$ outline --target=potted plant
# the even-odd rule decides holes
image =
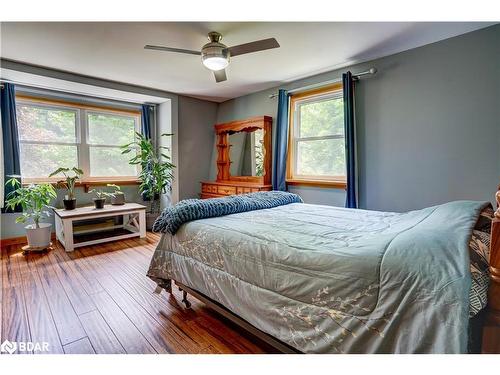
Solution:
[[[120,186],[113,184],[107,184],[108,187],[110,187],[114,188],[114,191],[106,194],[111,198],[111,204],[114,205],[121,205],[125,204],[125,195],[121,190]]]
[[[94,204],[96,209],[103,209],[108,193],[104,191],[101,189],[92,189],[87,193],[91,194],[95,194],[95,198],[93,198]]]
[[[154,222],[160,213],[160,199],[161,195],[171,190],[171,184],[173,180],[173,174],[172,172],[175,167],[170,161],[170,157],[161,151],[169,148],[161,146],[158,154],[151,141],[139,133],[136,133],[135,141],[121,147],[123,155],[134,151],[135,155],[130,159],[129,163],[133,165],[140,165],[141,171],[138,177],[140,181],[139,189],[144,200],[148,202],[148,208],[146,216],[146,227],[150,231]],[[172,136],[172,134],[163,134],[160,136]]]
[[[40,223],[42,218],[50,216],[50,211],[45,208],[53,208],[48,204],[58,196],[52,185],[47,183],[43,184],[32,184],[23,187],[20,181],[15,177],[8,180],[6,184],[10,184],[13,189],[7,196],[6,205],[8,209],[14,210],[17,206],[21,206],[23,212],[22,215],[16,218],[16,223],[26,223],[29,219],[34,223],[26,226],[28,245],[33,248],[46,248],[50,245],[51,231],[51,223]]]
[[[71,168],[60,167],[48,176],[51,177],[61,174],[65,175],[65,179],[57,182],[58,187],[67,189],[67,193],[63,200],[64,208],[67,210],[71,210],[76,208],[75,187],[76,181],[83,175],[83,171],[76,167]]]

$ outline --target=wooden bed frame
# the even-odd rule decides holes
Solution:
[[[496,195],[497,208],[494,214],[491,227],[490,248],[490,284],[488,292],[488,306],[486,307],[485,316],[482,329],[482,353],[500,353],[500,185]],[[201,301],[231,321],[265,342],[279,351],[285,353],[299,353],[301,352],[274,337],[260,330],[232,312],[224,306],[201,293],[179,282],[174,280],[175,283],[183,293],[183,297],[182,301],[188,309],[191,305],[187,298],[188,293]],[[158,287],[157,292],[163,289],[172,294],[172,289],[171,280],[168,280],[162,287]]]
[[[496,195],[497,208],[492,221],[490,243],[490,260],[489,264],[490,276],[490,284],[488,292],[488,302],[487,313],[483,331],[483,345],[482,349],[483,353],[500,353],[500,185]]]

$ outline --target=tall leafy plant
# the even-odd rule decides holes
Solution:
[[[50,174],[49,177],[52,177],[60,174],[64,174],[65,180],[57,181],[58,187],[67,189],[68,192],[67,197],[68,200],[74,199],[75,195],[74,194],[76,181],[83,175],[83,171],[76,167],[71,168],[64,167],[60,167]]]
[[[16,178],[11,178],[6,183],[6,185],[10,185],[13,189],[7,196],[6,205],[7,208],[14,210],[16,206],[21,206],[23,211],[22,215],[16,218],[16,223],[25,223],[30,219],[33,221],[35,228],[40,228],[40,222],[42,218],[50,216],[50,211],[45,208],[52,208],[49,203],[56,198],[56,192],[51,184],[31,184],[27,186],[22,186],[21,182]]]
[[[141,134],[137,132],[134,141],[126,145],[122,146],[122,154],[134,153],[134,156],[130,159],[129,163],[133,165],[138,165],[142,168],[138,176],[140,181],[139,189],[141,194],[150,201],[150,213],[160,213],[160,195],[171,190],[171,186],[173,179],[173,169],[176,167],[170,161],[170,157],[163,152],[169,148],[163,146],[159,147],[160,151],[158,154],[151,141]],[[161,134],[162,137],[172,136],[172,134]]]

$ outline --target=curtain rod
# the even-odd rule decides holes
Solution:
[[[309,85],[293,89],[288,91],[288,93],[294,93],[322,87],[332,84],[342,82],[342,78],[337,78],[337,79],[326,81],[319,83]],[[368,70],[354,74],[353,75],[353,79],[358,79],[364,76],[371,75],[373,75],[377,73],[377,69],[373,67]],[[273,94],[269,95],[269,98],[272,99],[276,98],[278,96],[278,92]]]

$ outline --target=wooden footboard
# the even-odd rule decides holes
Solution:
[[[490,244],[490,285],[488,293],[488,312],[483,334],[483,353],[500,353],[500,189],[496,194],[497,209],[492,222]]]
[[[489,306],[492,313],[500,320],[500,191],[498,191],[496,195],[497,207],[492,223],[490,245],[490,274],[491,282],[489,290]]]

